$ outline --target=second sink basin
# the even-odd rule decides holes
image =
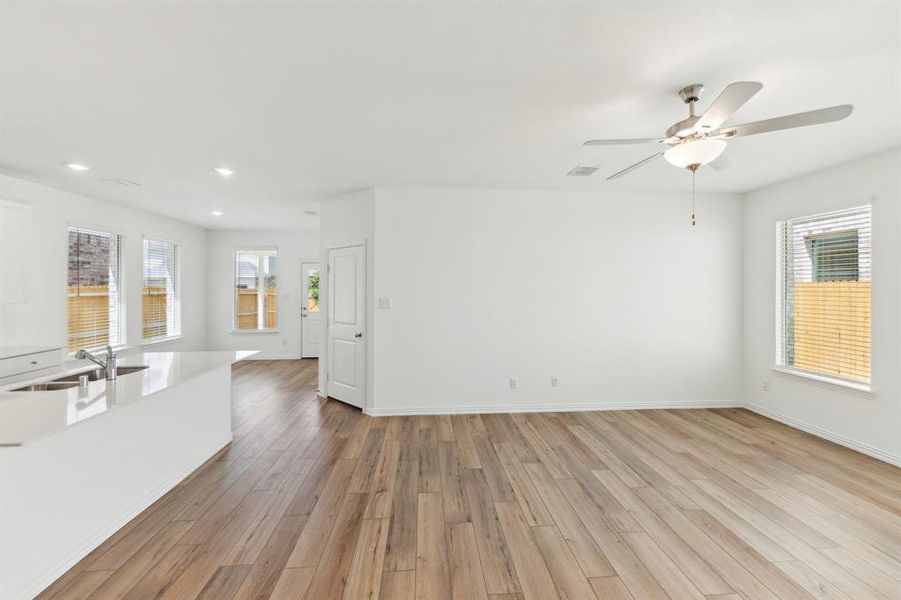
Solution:
[[[78,382],[80,377],[84,375],[88,376],[89,381],[97,381],[106,379],[106,370],[102,368],[97,368],[88,371],[84,371],[52,380],[55,382]],[[119,377],[149,368],[148,366],[122,366],[117,368],[117,375]]]
[[[47,391],[67,389],[78,385],[77,383],[69,382],[47,382],[49,383],[35,384],[16,389],[12,391]]]

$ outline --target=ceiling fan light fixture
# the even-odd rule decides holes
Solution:
[[[727,142],[719,139],[701,139],[684,142],[670,148],[664,152],[664,157],[670,164],[682,168],[687,168],[693,165],[704,165],[711,162],[720,156],[727,146]]]

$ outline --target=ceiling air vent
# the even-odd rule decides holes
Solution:
[[[143,184],[132,180],[121,178],[105,178],[101,180],[108,183],[111,183],[125,187],[143,187]]]
[[[581,166],[577,166],[567,173],[568,176],[579,177],[586,177],[590,176],[595,173],[598,169],[598,167],[586,166],[579,165]]]

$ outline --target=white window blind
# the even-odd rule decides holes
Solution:
[[[258,330],[271,330],[277,328],[277,249],[238,249],[235,254],[235,309],[234,328],[239,331]]]
[[[870,205],[851,209],[787,220],[778,224],[779,290],[777,297],[777,364],[815,373],[862,382],[870,383],[871,343],[871,212]]]
[[[70,352],[83,348],[92,349],[108,345],[119,346],[125,344],[125,313],[122,268],[122,237],[112,233],[71,226],[68,230],[68,310],[67,345]]]
[[[178,267],[178,245],[172,242],[144,238],[143,246],[143,288],[142,311],[142,336],[145,341],[159,340],[180,335],[180,305]]]

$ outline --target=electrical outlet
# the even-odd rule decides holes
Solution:
[[[558,379],[556,376],[552,376],[550,379],[550,383],[551,387],[558,387]]]
[[[384,309],[388,310],[392,308],[392,301],[390,297],[378,297],[378,309]]]
[[[769,392],[770,390],[770,382],[771,381],[763,379],[765,380],[762,380],[762,385],[761,387],[763,392]]]
[[[518,382],[516,378],[514,377],[510,377],[509,380],[509,389],[514,390],[518,389],[517,388]]]

